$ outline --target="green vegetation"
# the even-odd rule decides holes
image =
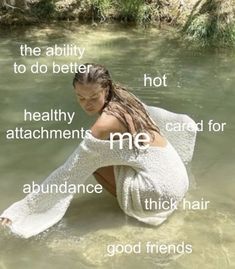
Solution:
[[[120,14],[120,17],[126,21],[137,21],[138,19],[139,11],[141,6],[144,5],[144,1],[142,0],[119,0],[121,1],[117,1],[117,7]]]
[[[84,14],[83,13],[82,19],[91,19],[93,23],[94,21],[99,22],[103,22],[107,20],[115,20],[122,21],[127,23],[130,22],[146,26],[152,24],[152,7],[148,4],[146,4],[144,0],[122,0],[118,1],[112,0],[84,0],[86,1],[81,1],[80,10],[83,10]]]
[[[143,26],[149,26],[152,22],[152,18],[154,17],[153,14],[154,14],[154,10],[153,10],[152,6],[144,4],[143,4],[139,7],[137,19],[137,23]]]
[[[50,20],[74,20],[90,22],[95,25],[101,23],[111,21],[117,21],[127,23],[132,23],[146,27],[151,26],[156,27],[164,23],[174,27],[181,32],[186,39],[202,46],[233,46],[235,43],[235,0],[190,0],[186,1],[178,0],[118,0],[44,0],[20,0],[15,2],[19,6],[4,5],[4,1],[0,2],[0,23],[5,25],[14,24],[18,25],[44,22]]]
[[[42,0],[38,2],[36,2],[36,4],[31,7],[31,11],[34,16],[41,19],[46,18],[51,18],[54,12],[54,8],[55,9],[53,0]]]
[[[191,14],[188,19],[183,29],[183,33],[184,32],[187,39],[192,40],[198,42],[203,46],[233,46],[235,43],[235,33],[234,12],[234,8],[231,1],[213,0],[207,0],[200,6],[197,12]]]
[[[154,11],[153,7],[149,3],[145,3],[145,1],[143,0],[122,0],[118,2],[117,8],[119,15],[119,17],[126,22],[133,22],[139,25],[145,26],[149,26],[154,23],[153,22],[154,15]]]
[[[109,11],[112,6],[112,1],[110,0],[91,0],[91,5],[93,5],[94,16],[93,19],[99,19],[101,21],[105,21],[108,16],[108,13]]]
[[[110,9],[112,8],[112,1],[110,0],[86,0],[82,1],[78,2],[80,3],[76,3],[78,14],[78,19],[84,21],[92,21],[92,23],[97,22],[104,22],[109,16]]]

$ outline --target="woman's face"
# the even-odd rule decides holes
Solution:
[[[89,115],[93,115],[97,113],[101,112],[102,109],[105,103],[106,93],[107,89],[102,88],[100,84],[92,83],[86,84],[82,84],[76,83],[75,85],[75,89],[77,100],[80,105],[85,112]]]

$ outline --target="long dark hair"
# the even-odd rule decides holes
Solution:
[[[129,132],[133,135],[137,133],[147,133],[154,139],[153,131],[160,133],[159,129],[150,117],[143,104],[140,100],[125,87],[118,84],[112,81],[109,71],[102,65],[90,63],[86,63],[86,72],[77,72],[73,80],[73,87],[77,83],[81,84],[94,83],[100,84],[102,87],[107,89],[107,95],[104,106],[102,111],[103,111],[118,118],[125,126]]]

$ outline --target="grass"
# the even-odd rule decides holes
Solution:
[[[107,19],[108,13],[112,6],[112,0],[91,0],[91,4],[93,9],[93,20],[98,19],[101,21],[103,21]]]
[[[187,21],[186,26],[183,30],[185,35],[186,39],[193,41],[198,42],[198,44],[205,47],[206,46],[220,47],[227,46],[235,46],[235,28],[234,13],[233,6],[228,3],[230,1],[214,0],[208,0],[204,2],[204,3],[196,14],[194,15]]]

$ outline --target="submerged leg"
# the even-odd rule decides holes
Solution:
[[[116,196],[116,186],[115,179],[114,175],[113,166],[109,166],[105,167],[102,167],[96,170],[93,174],[98,182],[109,192],[113,195]]]

